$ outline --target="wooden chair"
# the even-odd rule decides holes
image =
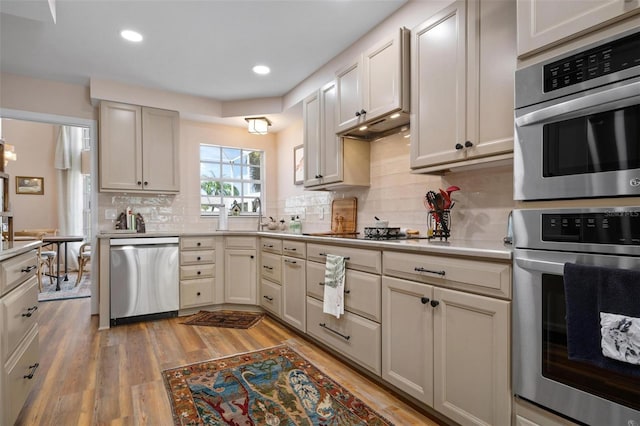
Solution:
[[[76,283],[77,286],[80,282],[83,274],[84,268],[91,260],[91,243],[84,243],[79,247],[78,258],[78,273]]]
[[[42,246],[38,248],[38,272],[37,276],[39,289],[40,293],[42,290],[42,276],[44,272],[44,267],[45,267],[50,280],[50,284],[53,284],[53,276],[55,272],[55,268],[57,252],[53,250],[44,250]],[[36,240],[42,240],[44,236],[51,235],[57,235],[57,229],[27,229],[19,231],[15,231],[14,236],[18,240],[23,240],[29,238]]]

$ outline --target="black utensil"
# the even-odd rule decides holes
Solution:
[[[434,198],[433,204],[435,207],[435,211],[437,216],[439,220],[440,225],[445,236],[449,235],[448,227],[445,221],[444,214],[444,205],[445,201],[441,194],[434,192],[433,198]]]

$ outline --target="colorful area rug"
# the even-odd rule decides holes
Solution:
[[[248,329],[256,325],[264,317],[263,313],[236,311],[223,310],[213,312],[201,311],[188,318],[183,324],[191,325],[220,327],[242,329]]]
[[[393,425],[285,344],[275,347],[166,370],[162,374],[170,399],[175,425],[276,425],[280,426],[315,425]]]
[[[77,275],[76,271],[68,274],[69,281],[60,280],[60,285],[61,289],[58,291],[54,290],[56,286],[54,278],[53,283],[50,282],[49,277],[43,277],[43,291],[39,293],[38,298],[39,302],[58,300],[91,297],[91,281],[90,274],[84,273],[78,286],[75,285]]]

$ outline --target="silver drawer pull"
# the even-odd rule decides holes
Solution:
[[[284,250],[291,251],[296,251],[296,248],[290,248],[284,247]]]
[[[350,294],[351,291],[346,289],[344,291],[345,294]],[[318,285],[323,286],[325,286],[325,283],[323,282],[319,282]]]
[[[285,264],[286,263],[295,264],[298,262],[292,260],[284,259]]]
[[[273,297],[269,297],[271,296],[264,295],[263,298],[267,299],[269,301],[273,301]]]
[[[22,314],[22,317],[31,317],[33,314],[38,308],[38,306],[34,306],[32,307],[27,309],[27,312]]]
[[[326,323],[319,323],[319,326],[327,330],[328,331],[333,333],[339,336],[348,341],[348,339],[349,341],[351,336],[346,335],[332,329],[327,326],[326,327]]]
[[[319,253],[320,256],[327,256],[327,253]],[[350,260],[350,257],[342,257],[346,260]]]
[[[273,267],[270,267],[266,265],[263,265],[263,267],[264,269],[273,270]]]
[[[26,273],[28,273],[35,269],[37,269],[37,266],[35,265],[31,265],[22,269],[21,272]]]
[[[443,276],[445,276],[446,271],[438,271],[430,270],[420,267],[416,267],[413,269],[417,272],[423,272],[435,274]]]
[[[23,376],[24,379],[28,379],[31,380],[34,376],[35,372],[39,366],[39,363],[35,363],[35,364],[28,367],[31,371],[30,370],[29,374]]]

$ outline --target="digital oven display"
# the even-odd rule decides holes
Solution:
[[[542,240],[545,241],[624,245],[640,245],[640,211],[626,211],[622,212],[613,211],[602,213],[568,214],[542,214]]]
[[[640,66],[640,33],[631,35],[595,48],[590,49],[544,66],[543,72],[544,76],[543,84],[545,93],[605,75],[636,66]]]

